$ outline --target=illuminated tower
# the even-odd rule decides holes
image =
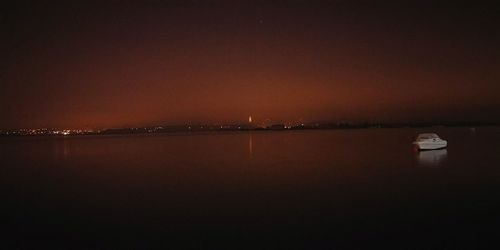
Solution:
[[[252,123],[252,118],[253,117],[249,116],[248,121],[250,123]]]

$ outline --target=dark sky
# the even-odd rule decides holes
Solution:
[[[190,1],[181,1],[124,1],[55,3],[60,1],[28,1],[2,6],[0,13],[1,28],[0,95],[0,128],[39,127],[79,128],[132,126],[196,122],[244,122],[250,114],[258,122],[267,119],[274,121],[417,121],[500,120],[500,9],[486,2],[472,1],[468,4],[434,1]]]

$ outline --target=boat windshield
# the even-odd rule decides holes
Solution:
[[[428,133],[424,134],[420,134],[417,139],[433,139],[438,138],[440,137],[436,134],[432,133]]]

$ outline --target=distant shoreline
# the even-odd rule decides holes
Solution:
[[[412,128],[444,128],[461,127],[465,128],[486,127],[500,127],[500,123],[460,123],[438,124],[423,123],[405,124],[400,123],[398,124],[369,124],[363,123],[357,124],[340,123],[336,124],[304,124],[287,127],[281,124],[267,127],[252,127],[247,124],[243,125],[232,125],[228,126],[212,125],[201,125],[191,126],[187,125],[173,126],[164,126],[133,128],[113,128],[93,131],[77,130],[36,129],[32,130],[27,129],[0,131],[0,137],[25,137],[48,136],[61,137],[84,136],[115,135],[140,134],[159,134],[182,133],[198,133],[209,132],[213,133],[226,132],[236,132],[269,131],[291,131],[314,130],[340,130],[363,129],[389,129]]]

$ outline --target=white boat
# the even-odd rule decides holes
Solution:
[[[419,134],[417,138],[413,143],[420,150],[432,150],[446,148],[447,146],[447,141],[440,138],[437,134],[433,133],[422,133],[424,134]]]

